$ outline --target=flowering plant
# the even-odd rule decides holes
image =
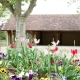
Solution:
[[[58,45],[59,41],[55,44],[58,44],[55,47],[51,48],[53,46],[49,46],[49,47],[45,49],[45,53],[44,51],[39,51],[41,50],[37,49],[37,47],[33,49],[34,48],[29,48],[27,45],[25,49],[22,47],[20,50],[16,48],[10,49],[7,50],[7,55],[8,53],[6,60],[6,62],[7,60],[9,64],[7,65],[8,67],[8,71],[9,69],[10,73],[13,73],[13,75],[10,75],[10,78],[13,80],[80,80],[80,63],[79,65],[80,61],[78,61],[78,63],[76,65],[74,64],[76,60],[72,60],[74,59],[74,55],[73,55],[69,58],[68,59],[66,55],[62,56],[59,56],[63,54],[62,53],[61,51],[57,53],[60,55],[56,55],[56,54],[59,49],[58,50]],[[14,72],[11,72],[12,71],[14,70]],[[11,68],[11,71],[10,70]]]
[[[0,52],[0,80],[5,80],[3,79],[8,80],[9,80],[8,73],[8,69],[6,68],[8,68],[7,64],[8,64],[6,60],[7,55],[2,52]]]

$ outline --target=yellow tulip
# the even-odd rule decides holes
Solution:
[[[50,78],[45,78],[45,80],[50,80]]]
[[[80,66],[76,66],[76,70],[79,71],[80,71]]]
[[[2,61],[0,61],[0,65],[2,65]]]
[[[76,61],[78,59],[75,57],[74,56],[73,61]]]
[[[63,72],[63,68],[60,66],[59,65],[58,70],[61,72]]]
[[[42,77],[40,80],[44,80],[46,79]]]

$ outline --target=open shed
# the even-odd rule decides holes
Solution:
[[[76,46],[80,46],[80,15],[76,14],[56,14],[50,15],[51,14],[47,15],[30,15],[26,20],[26,34],[28,33],[32,38],[36,33],[36,37],[39,38],[40,38],[40,44],[38,45],[46,45],[51,44],[52,39],[54,38],[55,41],[59,39],[60,41],[60,45],[66,45],[70,46],[70,45],[72,46],[75,39],[76,45]],[[8,45],[12,43],[14,40],[15,42],[16,30],[15,24],[16,26],[15,18],[13,17],[11,17],[7,23],[6,22],[5,26],[3,26],[1,30],[2,30],[6,31],[7,39],[7,43]],[[12,38],[14,37],[14,39],[12,42]]]

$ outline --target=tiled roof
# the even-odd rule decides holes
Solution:
[[[80,15],[76,14],[56,14],[52,15],[30,15],[26,20],[26,30],[33,30],[37,31],[35,30],[40,31],[53,31],[51,30],[58,31],[56,30],[61,31],[80,31]],[[16,30],[15,26],[15,22],[16,23],[14,18],[13,17],[10,19],[9,20],[6,24],[6,25],[2,27],[2,30]]]

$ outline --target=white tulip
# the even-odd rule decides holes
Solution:
[[[38,39],[34,39],[34,41],[37,45],[40,41],[40,39],[36,40]]]

